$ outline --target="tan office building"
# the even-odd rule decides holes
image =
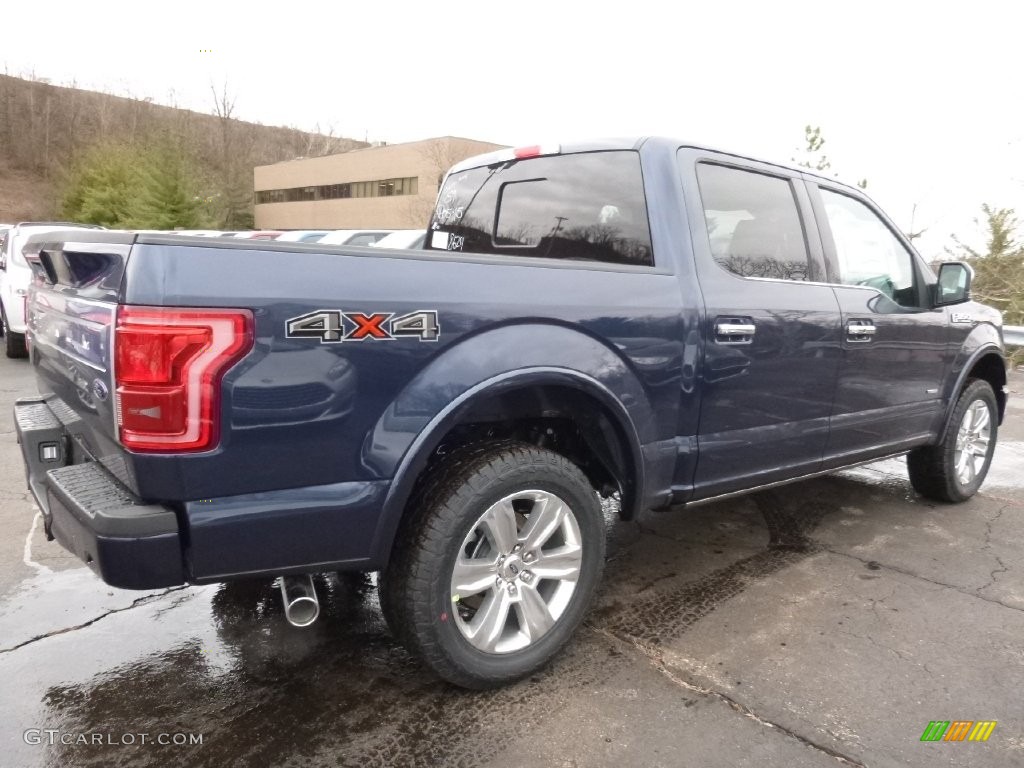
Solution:
[[[259,229],[415,228],[426,225],[438,192],[440,180],[449,167],[468,157],[502,148],[496,144],[455,137],[442,137],[415,142],[371,147],[333,155],[282,162],[254,168],[255,226]]]

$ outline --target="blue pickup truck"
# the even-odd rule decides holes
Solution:
[[[662,137],[510,150],[466,160],[445,176],[423,249],[411,251],[79,231],[36,237],[25,249],[36,275],[29,302],[28,346],[41,394],[16,404],[16,421],[31,490],[42,509],[47,532],[115,587],[146,588],[279,576],[289,620],[301,626],[315,620],[319,605],[310,573],[377,570],[382,610],[395,633],[441,677],[468,688],[502,684],[530,674],[554,655],[582,620],[600,579],[605,553],[605,506],[630,519],[647,509],[703,503],[903,453],[916,491],[941,502],[961,502],[976,492],[988,470],[1007,400],[1000,313],[970,300],[971,268],[952,261],[933,272],[899,231],[860,190],[805,172]]]

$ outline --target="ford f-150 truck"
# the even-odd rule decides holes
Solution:
[[[279,576],[289,619],[300,626],[316,619],[317,599],[310,573],[377,570],[383,614],[398,636],[443,678],[466,687],[494,686],[527,675],[551,658],[582,620],[603,571],[606,529],[600,499],[612,497],[627,520],[648,509],[706,502],[904,453],[914,489],[931,499],[959,503],[975,493],[986,476],[1006,402],[1001,315],[970,299],[971,270],[964,263],[943,263],[936,275],[864,192],[806,172],[660,137],[502,151],[464,161],[447,173],[420,251],[80,231],[34,238],[25,250],[35,270],[27,340],[40,394],[16,404],[16,421],[30,485],[51,535],[113,585],[136,589]]]

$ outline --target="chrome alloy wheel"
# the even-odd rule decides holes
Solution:
[[[955,447],[954,462],[959,482],[963,486],[969,485],[984,468],[989,448],[991,435],[991,415],[986,403],[976,399],[966,410],[958,430]]]
[[[582,539],[577,519],[568,505],[556,495],[542,490],[523,490],[507,496],[490,506],[476,521],[460,547],[451,577],[451,598],[455,623],[464,638],[478,650],[498,654],[519,651],[535,643],[551,629],[568,607],[580,576],[582,557]]]

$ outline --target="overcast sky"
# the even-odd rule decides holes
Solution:
[[[928,227],[920,248],[928,257],[939,253],[953,231],[972,242],[979,238],[971,223],[983,201],[1024,212],[1024,5],[1010,1],[934,2],[724,1],[690,4],[670,0],[621,2],[365,2],[167,2],[46,2],[4,4],[0,60],[9,73],[211,111],[210,84],[229,87],[241,118],[393,143],[449,134],[515,145],[599,136],[665,134],[788,163],[803,143],[804,124],[821,125],[833,168],[847,182],[867,177],[871,194],[905,230],[917,203],[915,228]]]

